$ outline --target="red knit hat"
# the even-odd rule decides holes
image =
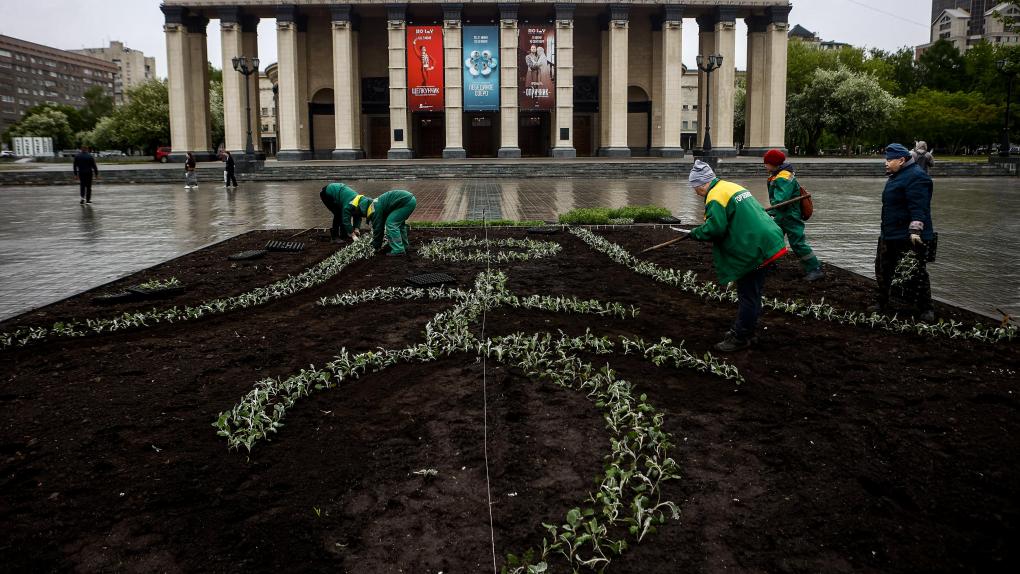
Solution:
[[[780,166],[786,161],[786,157],[785,153],[778,149],[772,149],[765,153],[764,158],[764,162],[774,166]]]

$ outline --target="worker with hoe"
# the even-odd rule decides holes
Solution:
[[[373,247],[376,254],[384,253],[388,256],[405,256],[408,244],[408,227],[406,222],[413,212],[416,206],[416,198],[411,192],[404,190],[392,190],[384,193],[374,200],[367,198],[360,201],[358,206],[362,211],[373,229]],[[387,243],[384,245],[384,237]]]
[[[738,298],[737,319],[722,341],[714,347],[721,352],[732,352],[748,348],[755,340],[754,334],[761,312],[766,268],[787,253],[783,232],[749,191],[738,184],[718,179],[709,165],[698,159],[689,175],[689,186],[700,196],[705,197],[705,222],[689,232],[691,239],[713,242],[714,263],[719,283],[724,284],[736,282]]]
[[[330,230],[331,240],[337,243],[342,243],[358,237],[363,213],[360,207],[361,202],[366,202],[366,206],[371,203],[371,198],[359,194],[344,183],[332,183],[323,187],[320,192],[320,198],[325,206],[332,212],[333,218]]]
[[[932,260],[935,235],[931,217],[932,179],[916,162],[907,147],[894,142],[886,148],[885,166],[888,177],[882,196],[881,230],[875,261],[875,273],[878,284],[878,302],[869,309],[874,312],[889,311],[891,290],[897,264],[912,251],[917,255],[917,267],[902,286],[901,293],[906,302],[914,308],[919,319],[929,323],[934,321],[934,316],[929,276],[926,267],[926,261]]]
[[[801,204],[799,201],[783,207],[779,207],[772,211],[772,218],[788,238],[790,248],[799,259],[805,272],[804,280],[811,282],[824,278],[820,262],[807,242],[804,233],[805,223],[802,217]],[[771,149],[763,156],[765,167],[769,174],[768,183],[769,200],[773,205],[793,199],[801,195],[801,187],[796,178],[793,167],[787,160],[785,153],[778,149]]]

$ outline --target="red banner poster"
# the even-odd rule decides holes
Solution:
[[[443,51],[443,28],[438,26],[407,26],[407,67],[408,105],[411,111],[444,111],[444,74]]]
[[[520,109],[539,110],[552,110],[555,106],[555,29],[547,26],[522,26],[520,31],[519,46],[520,51],[519,60],[519,105]]]

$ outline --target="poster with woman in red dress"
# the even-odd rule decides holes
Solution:
[[[444,105],[443,29],[437,26],[408,26],[407,31],[407,69],[408,103],[410,111],[443,111]]]

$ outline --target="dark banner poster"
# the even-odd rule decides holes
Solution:
[[[499,48],[499,28],[494,26],[463,26],[463,46],[464,68],[463,78],[464,92],[464,111],[499,111],[500,73],[498,64]]]
[[[440,26],[407,26],[407,69],[408,103],[410,111],[442,111],[444,106],[443,30]]]
[[[552,110],[555,106],[555,28],[546,26],[523,26],[520,31],[519,85],[520,89],[519,104],[520,109],[537,110]]]

